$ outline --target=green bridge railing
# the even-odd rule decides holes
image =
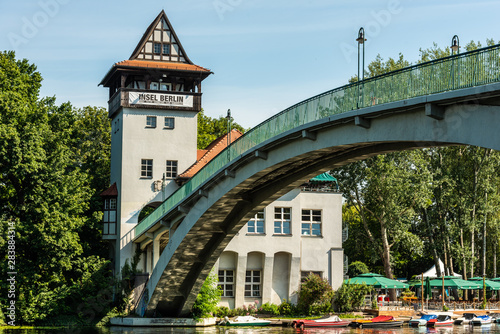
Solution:
[[[135,230],[135,236],[139,236],[195,190],[230,162],[230,158],[235,159],[257,145],[285,132],[302,125],[332,115],[338,114],[365,107],[403,100],[410,98],[465,88],[479,86],[500,81],[500,44],[415,65],[334,89],[310,98],[288,108],[251,129],[222,152],[161,204],[158,208],[136,225]]]

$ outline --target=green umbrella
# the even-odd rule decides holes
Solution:
[[[424,296],[427,300],[428,299],[432,298],[432,289],[429,277],[426,277],[424,285]]]
[[[471,281],[467,281],[453,276],[445,276],[444,279],[444,287],[446,288],[459,289],[478,289],[482,288],[482,283],[481,285],[476,283],[476,282]],[[430,285],[435,288],[439,288],[443,286],[443,282],[442,278],[438,278],[430,281]]]
[[[364,284],[372,286],[375,288],[390,289],[405,289],[409,287],[409,284],[387,278],[379,274],[371,273],[365,273],[345,281],[346,284]]]
[[[492,290],[500,290],[500,282],[487,279],[485,279],[485,284],[487,289]],[[469,280],[481,285],[482,287],[483,282],[483,278],[481,277],[472,277],[474,278],[470,278]]]

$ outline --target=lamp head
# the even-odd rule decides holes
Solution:
[[[364,35],[364,29],[365,28],[361,27],[358,32],[358,38],[356,40],[359,44],[363,44],[366,40]]]
[[[452,39],[452,44],[450,48],[451,48],[453,52],[458,52],[460,47],[459,44],[459,39],[457,35],[454,35]]]

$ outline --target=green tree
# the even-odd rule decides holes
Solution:
[[[223,116],[219,116],[219,118],[214,118],[205,115],[202,110],[198,115],[198,139],[197,143],[198,149],[203,149],[207,147],[211,142],[218,138],[227,133],[228,128],[227,119]],[[236,129],[243,133],[245,132],[245,129],[237,123],[234,122],[232,117],[231,120],[231,128]]]
[[[212,270],[203,284],[192,308],[192,314],[194,318],[203,318],[212,316],[216,309],[221,297],[222,291],[218,287],[218,278],[215,271],[216,270]]]
[[[393,247],[405,248],[413,257],[422,255],[423,244],[419,237],[411,232],[410,227],[416,216],[415,209],[424,205],[430,196],[428,185],[429,174],[421,155],[422,151],[406,151],[381,155],[351,164],[332,171],[332,175],[341,181],[341,188],[349,206],[353,206],[360,218],[365,232],[371,243],[374,250],[382,262],[385,274],[389,278],[393,278],[393,265],[391,259],[391,251]]]
[[[69,305],[75,305],[75,291],[86,279],[81,274],[92,276],[103,270],[109,274],[105,261],[91,254],[93,247],[101,243],[97,225],[99,214],[91,209],[91,198],[97,191],[97,178],[90,177],[100,163],[96,155],[108,160],[106,152],[91,153],[92,143],[97,137],[81,135],[84,130],[84,117],[68,103],[57,106],[54,98],[39,98],[42,77],[27,60],[16,60],[14,52],[0,52],[0,236],[0,257],[7,259],[6,232],[8,224],[15,225],[16,266],[16,290],[17,324],[39,322],[59,314],[76,313]],[[1,295],[0,299],[1,305],[6,305],[6,295]],[[67,297],[73,300],[73,304],[64,303]],[[6,281],[1,282],[2,289],[6,288]],[[5,277],[7,267],[3,266],[2,271]],[[86,128],[96,130],[92,124]],[[91,221],[91,227],[84,226]]]
[[[421,190],[428,194],[419,201],[414,202],[408,207],[412,213],[405,218],[406,224],[401,225],[390,223],[395,230],[389,230],[389,253],[385,246],[381,247],[390,257],[390,261],[383,260],[384,270],[387,276],[387,262],[396,270],[412,265],[406,276],[421,273],[419,262],[424,264],[426,259],[433,258],[436,264],[439,258],[444,261],[445,267],[437,270],[449,274],[459,267],[467,277],[479,272],[478,258],[482,258],[482,251],[486,246],[488,255],[486,259],[495,259],[489,267],[496,274],[496,246],[499,235],[497,226],[498,208],[498,171],[498,153],[480,148],[462,146],[419,150],[417,163],[425,172]],[[344,221],[350,226],[350,236],[344,247],[349,258],[367,263],[372,267],[376,267],[376,262],[370,254],[368,244],[372,244],[372,240],[381,241],[384,246],[384,226],[375,223],[381,219],[371,216],[370,198],[378,198],[378,203],[390,203],[394,210],[394,203],[401,203],[400,210],[409,205],[404,202],[395,202],[383,192],[379,192],[386,177],[381,177],[379,185],[370,192],[369,188],[373,186],[370,176],[368,162],[358,162],[344,169],[344,175],[338,177],[342,184],[352,190],[347,197],[357,197],[360,203],[353,207],[349,200],[343,211]],[[379,54],[368,66],[367,77],[378,75],[407,66],[409,62],[400,54],[398,59],[389,58],[386,62]],[[419,63],[451,55],[450,48],[440,48],[435,44],[429,49],[420,49]],[[461,51],[470,51],[481,47],[481,42],[470,41]],[[365,206],[357,216],[352,214],[354,207],[360,209],[359,205]],[[355,230],[361,227],[364,231],[365,236]],[[487,40],[486,45],[494,45],[494,40]],[[414,158],[411,154],[407,163],[412,164]],[[482,242],[484,235],[488,235],[488,242]],[[481,267],[486,268],[486,262],[483,258]],[[356,180],[357,188],[352,186],[352,180]],[[381,176],[387,170],[380,169]],[[351,81],[358,80],[354,76]]]
[[[357,261],[350,263],[348,267],[348,275],[351,277],[355,277],[361,274],[364,274],[369,272],[368,266],[364,263],[360,261]]]

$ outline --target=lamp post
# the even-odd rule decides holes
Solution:
[[[358,32],[358,36],[356,40],[358,43],[358,80],[364,80],[364,69],[365,51],[365,42],[364,44],[365,40],[366,42],[364,29],[365,28],[361,27]],[[360,79],[360,48],[361,44],[363,45],[362,62],[362,79]]]
[[[227,149],[228,163],[230,160],[230,152],[229,147],[231,143],[231,113],[230,109],[228,109],[226,118],[227,120]]]
[[[365,42],[364,44],[365,40],[366,42],[364,29],[365,28],[361,27],[358,32],[358,36],[356,40],[358,43],[358,72],[357,76],[359,82],[364,80],[364,71],[365,51]],[[360,76],[360,47],[362,44],[362,60],[361,79]],[[359,92],[360,88],[360,84],[358,84],[358,95],[357,108],[359,108],[359,99],[360,95]]]
[[[454,52],[458,54],[459,54],[460,45],[459,44],[459,39],[457,35],[454,35],[452,39],[451,45],[450,47],[452,50],[452,56]]]
[[[457,35],[454,35],[452,38],[451,46],[450,47],[452,51],[452,56],[455,52],[458,56],[460,47],[459,43],[459,39]],[[455,59],[452,59],[452,83],[454,88],[455,86],[455,69],[456,71],[454,64],[455,66]],[[457,81],[459,81],[459,73],[457,73]],[[459,58],[457,58],[457,61],[459,61]],[[459,62],[458,65],[459,67]]]

